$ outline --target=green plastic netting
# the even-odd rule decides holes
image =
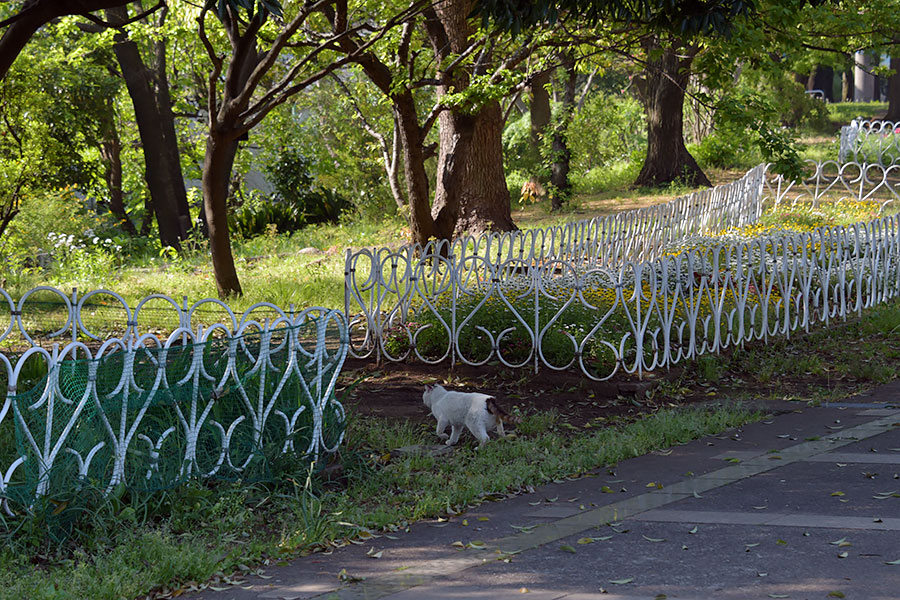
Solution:
[[[337,448],[343,437],[345,422],[343,408],[335,397],[335,384],[346,354],[346,331],[339,316],[332,313],[298,324],[257,327],[241,336],[232,336],[222,327],[192,334],[184,330],[161,342],[151,335],[130,341],[112,340],[93,352],[82,344],[72,344],[54,356],[38,348],[18,359],[45,365],[42,377],[40,366],[22,370],[0,413],[0,498],[6,498],[8,513],[16,505],[27,507],[38,497],[68,493],[85,485],[110,491],[123,485],[130,489],[148,491],[172,487],[192,478],[255,481],[271,479],[286,465],[312,461]]]

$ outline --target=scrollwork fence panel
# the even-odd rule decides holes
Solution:
[[[251,318],[194,329],[178,328],[163,339],[152,334],[106,339],[98,348],[76,341],[50,349],[33,347],[16,357],[0,354],[8,390],[0,410],[0,504],[11,515],[32,505],[38,497],[63,498],[87,485],[108,493],[120,485],[140,490],[166,488],[192,477],[251,480],[269,477],[272,464],[292,456],[300,460],[316,460],[321,453],[334,451],[343,437],[344,411],[335,397],[337,379],[348,349],[347,330],[342,313],[313,307],[297,313],[259,321]]]
[[[900,164],[900,122],[896,122],[881,120],[872,120],[856,119],[848,126],[841,127],[840,140],[839,159],[842,163],[851,161],[873,163],[885,166]]]
[[[630,261],[616,267],[574,260],[529,256],[495,259],[491,256],[439,254],[440,245],[429,246],[433,253],[417,256],[407,248],[404,262],[412,272],[424,265],[442,264],[440,293],[402,292],[386,312],[358,317],[367,321],[373,346],[366,349],[368,355],[390,360],[399,355],[423,358],[422,343],[431,328],[446,332],[440,352],[432,360],[478,365],[494,361],[504,366],[561,369],[577,367],[589,378],[603,380],[622,372],[637,375],[751,341],[790,336],[793,332],[840,319],[897,296],[900,285],[900,240],[897,216],[886,217],[846,227],[823,227],[810,232],[778,232],[752,240],[704,242],[677,252],[674,245],[661,246],[652,260]],[[864,176],[871,166],[858,168],[849,182],[836,178],[774,187],[773,203],[797,203],[787,191],[796,188],[808,202],[846,201],[845,192],[854,191],[863,199],[880,202],[883,208],[893,202],[896,188],[881,179]],[[392,327],[406,327],[406,341],[385,335],[380,323],[390,322]],[[377,281],[368,280],[373,298],[384,298]],[[372,261],[375,253],[348,255],[348,266],[361,255]],[[416,315],[413,321],[404,321],[403,315]],[[375,264],[371,272],[384,270]]]

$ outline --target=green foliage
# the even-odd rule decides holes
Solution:
[[[527,111],[507,120],[502,137],[505,168],[508,174],[519,172],[522,179],[515,191],[516,196],[522,183],[535,176],[542,177],[549,177],[549,172],[541,162],[540,157],[533,147],[531,135],[531,115]],[[508,183],[508,187],[513,191],[512,185]]]
[[[567,130],[567,138],[572,155],[572,169],[584,174],[596,167],[607,166],[627,159],[635,152],[642,150],[646,144],[646,130],[644,111],[640,103],[630,95],[613,95],[602,93],[595,93],[590,95],[582,108],[576,112]]]
[[[629,2],[610,2],[603,0],[532,0],[523,2],[519,0],[477,0],[475,12],[482,15],[483,22],[517,34],[522,30],[555,23],[561,14],[571,13],[590,24],[607,23],[613,20],[622,23],[644,25],[654,30],[669,31],[682,36],[729,34],[735,21],[741,17],[755,13],[757,9],[756,3],[739,0],[726,0],[718,2],[677,2],[658,0],[641,0]]]
[[[754,94],[748,93],[724,98],[717,103],[717,117],[719,130],[724,132],[726,139],[738,136],[747,136],[756,146],[765,160],[773,163],[772,171],[794,179],[801,177],[803,164],[800,158],[795,136],[791,131],[780,126],[775,120],[777,113],[770,103]]]
[[[217,16],[221,20],[225,18],[225,13],[228,7],[239,12],[242,8],[246,13],[248,18],[252,18],[257,13],[261,13],[264,17],[267,13],[278,17],[282,16],[283,10],[282,3],[278,0],[207,0],[205,7],[209,9],[215,8]]]
[[[615,162],[606,165],[594,167],[583,173],[577,171],[572,173],[570,178],[576,191],[580,193],[595,194],[610,190],[627,188],[637,178],[644,160],[645,150],[641,149],[632,153],[628,160]]]
[[[724,169],[740,167],[749,169],[763,161],[761,153],[755,142],[754,138],[741,129],[722,127],[722,128],[705,137],[700,143],[689,147],[691,153],[702,167],[712,167]]]
[[[70,281],[94,281],[112,274],[122,263],[120,239],[110,235],[109,222],[86,209],[82,202],[71,189],[32,194],[23,200],[20,213],[11,224],[7,233],[0,241],[0,260],[5,265],[3,281],[5,286],[16,286],[19,282],[52,266],[50,280],[54,280],[53,273],[65,271]]]
[[[387,179],[380,145],[360,123],[354,104],[365,116],[372,129],[381,133],[389,144],[392,138],[393,124],[390,111],[386,110],[379,92],[352,71],[341,75],[343,88],[330,78],[294,98],[290,105],[277,108],[256,128],[254,135],[261,147],[259,157],[263,170],[279,161],[282,148],[299,148],[307,162],[308,173],[314,180],[313,187],[330,190],[348,201],[348,207],[364,218],[377,219],[396,213],[397,209]],[[353,102],[349,99],[347,92],[353,95]]]
[[[284,148],[273,163],[267,166],[266,171],[276,191],[271,199],[255,193],[230,215],[230,228],[247,239],[274,230],[278,232],[289,233],[311,224],[326,223],[337,223],[341,215],[348,207],[347,201],[337,195],[334,191],[316,186],[310,170],[310,161],[297,148]]]

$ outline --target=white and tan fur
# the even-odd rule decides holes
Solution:
[[[483,445],[489,440],[488,431],[496,429],[499,435],[505,436],[502,422],[511,420],[498,404],[493,396],[472,392],[447,391],[443,386],[435,384],[431,386],[427,385],[423,394],[423,401],[437,420],[436,433],[448,445],[456,445],[464,425],[479,441],[479,446]],[[452,428],[449,438],[444,431],[449,424]]]

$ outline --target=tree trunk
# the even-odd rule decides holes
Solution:
[[[137,235],[137,230],[127,214],[124,203],[124,198],[122,186],[121,144],[115,126],[107,127],[106,135],[100,147],[101,157],[106,166],[104,174],[109,192],[109,210],[118,220],[124,231],[131,235]]]
[[[116,33],[114,48],[134,109],[145,160],[145,177],[152,201],[162,245],[180,250],[182,240],[187,237],[190,223],[185,189],[181,173],[180,160],[167,86],[160,83],[165,80],[165,72],[155,75],[145,66],[136,43],[128,39],[126,33]],[[107,18],[116,22],[124,22],[128,17],[125,7],[106,10]]]
[[[541,152],[541,140],[544,133],[551,120],[551,111],[550,96],[546,88],[550,81],[550,72],[542,72],[535,75],[531,83],[532,101],[530,107],[530,117],[532,150],[537,160],[540,160]]]
[[[848,65],[843,70],[841,74],[842,78],[841,95],[842,102],[852,102],[854,99],[854,80],[852,66]]]
[[[177,219],[180,239],[185,239],[193,227],[181,163],[181,157],[179,149],[168,79],[166,63],[166,46],[165,39],[161,38],[154,43],[155,56],[153,72],[155,103],[159,116],[159,128],[165,154],[164,161],[166,169],[166,182],[170,187],[175,211],[171,217]],[[160,14],[158,25],[161,30],[168,9],[164,7]]]
[[[508,231],[517,229],[512,219],[509,191],[506,185],[502,148],[502,112],[499,102],[493,101],[480,109],[474,119],[469,118],[457,119],[454,124],[456,134],[460,134],[460,127],[471,127],[472,131],[461,136],[467,139],[468,149],[464,150],[462,179],[459,191],[459,213],[455,226],[450,232],[456,235],[489,231]],[[449,170],[445,173],[438,172],[451,177]],[[444,186],[450,182],[443,179]],[[444,133],[443,128],[441,132],[442,140]],[[435,224],[440,227],[440,222]]]
[[[900,121],[900,57],[891,57],[890,65],[894,73],[888,80],[888,102],[889,104],[885,120],[896,122]]]
[[[685,90],[689,78],[691,64],[697,50],[680,48],[680,44],[669,42],[663,48],[658,38],[648,38],[642,43],[648,57],[646,70],[642,79],[638,81],[638,89],[643,101],[647,118],[648,144],[647,155],[641,171],[633,185],[637,187],[659,186],[679,180],[689,186],[711,185],[694,158],[686,149],[683,136],[683,109]]]
[[[479,107],[456,107],[443,111],[439,117],[439,143],[437,177],[434,203],[431,211],[435,224],[435,234],[444,240],[466,232],[517,229],[511,218],[509,193],[506,187],[503,165],[502,129],[503,117],[499,102],[490,101]],[[436,4],[425,26],[439,65],[446,63],[467,49],[474,32],[469,20],[473,4],[470,0],[446,0]],[[443,84],[438,86],[437,93],[439,99],[447,93],[464,89],[469,85],[470,74],[458,69],[452,72],[438,72]],[[489,51],[480,56],[474,70],[479,73],[485,72],[490,64]]]
[[[208,230],[211,258],[219,297],[224,298],[234,295],[242,295],[242,290],[235,267],[230,241],[230,235],[227,219],[227,201],[230,175],[236,150],[236,141],[219,134],[211,127],[208,136],[202,175],[202,190],[204,209]]]
[[[807,89],[818,89],[823,91],[825,98],[828,102],[834,102],[834,96],[833,92],[834,86],[834,70],[831,66],[819,65],[815,68],[813,75],[812,87]]]
[[[393,95],[392,100],[403,157],[404,177],[406,185],[406,194],[409,206],[409,222],[413,241],[423,245],[435,235],[434,224],[430,211],[430,196],[428,175],[425,166],[426,158],[423,133],[418,121],[418,116],[415,101],[408,89]]]
[[[571,153],[568,147],[567,132],[574,110],[576,90],[576,79],[575,62],[570,55],[566,55],[563,62],[566,77],[563,88],[562,104],[558,118],[553,128],[552,155],[550,184],[551,210],[559,210],[570,196],[571,186],[569,179]]]

